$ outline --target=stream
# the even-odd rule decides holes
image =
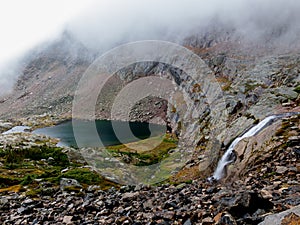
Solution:
[[[212,182],[213,181],[217,181],[223,178],[224,172],[226,166],[232,163],[236,160],[236,155],[234,151],[235,146],[243,139],[249,137],[255,136],[256,135],[261,131],[275,122],[275,121],[295,115],[300,114],[300,112],[288,112],[290,113],[286,113],[274,115],[269,116],[264,119],[247,131],[242,135],[238,137],[232,142],[219,161],[217,167],[214,172],[213,176],[209,177],[208,181]]]

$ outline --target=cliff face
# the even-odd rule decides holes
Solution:
[[[242,134],[248,129],[262,119],[270,115],[288,111],[299,111],[299,94],[296,92],[299,85],[299,54],[291,53],[292,54],[280,55],[274,54],[263,56],[258,56],[252,57],[240,55],[229,56],[225,55],[214,56],[209,62],[222,86],[223,91],[226,102],[226,107],[228,114],[227,128],[221,131],[222,142],[225,150],[234,138]],[[262,149],[266,150],[267,143],[263,148],[259,144],[268,142],[276,134],[271,128],[267,128],[269,136],[261,139],[258,137],[251,138],[253,142],[258,144],[250,146],[251,150],[245,152],[244,146],[237,146],[237,150],[240,154],[240,162],[235,163],[233,167],[238,168],[242,171],[245,165],[249,163],[254,156],[259,157],[264,154]],[[201,165],[206,162],[200,162],[200,169],[206,167]],[[270,148],[274,150],[275,145]],[[215,152],[209,154],[216,154]],[[246,176],[248,174],[242,173]]]
[[[211,173],[224,149],[232,140],[254,124],[268,115],[285,111],[299,111],[300,63],[300,54],[296,49],[283,53],[274,47],[258,46],[247,42],[244,46],[236,38],[232,38],[229,31],[224,32],[219,31],[203,35],[197,35],[188,37],[181,43],[203,59],[206,67],[206,73],[216,78],[209,84],[204,84],[202,75],[196,71],[195,75],[192,79],[185,72],[166,64],[155,62],[148,62],[136,63],[117,72],[107,83],[97,101],[96,118],[110,118],[110,110],[117,93],[129,83],[141,77],[150,76],[162,76],[174,81],[180,90],[184,92],[183,96],[172,95],[169,99],[169,104],[163,99],[150,97],[139,102],[130,113],[130,120],[150,121],[158,115],[172,126],[174,132],[181,133],[182,149],[190,149],[193,155],[186,163],[184,170],[187,177],[199,176],[199,173],[193,174],[194,169],[200,167],[201,175],[206,176]],[[97,56],[70,35],[66,33],[60,39],[36,51],[26,62],[17,82],[13,93],[0,101],[0,118],[5,119],[28,117],[45,114],[59,118],[71,117],[72,102],[77,85],[82,75]],[[218,93],[220,89],[223,96],[215,96],[218,101],[208,104],[207,93]],[[184,103],[183,99],[191,99],[190,105]],[[200,65],[191,65],[192,69]],[[125,119],[120,116],[113,119]]]

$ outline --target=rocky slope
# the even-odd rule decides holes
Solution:
[[[47,43],[35,49],[24,58],[24,65],[22,65],[23,69],[15,86],[14,91],[11,95],[4,97],[1,101],[1,115],[7,118],[18,118],[33,115],[42,115],[43,113],[64,115],[65,114],[70,113],[71,105],[76,85],[80,77],[93,59],[93,55],[85,49],[85,47],[79,42],[73,39],[68,33],[64,33],[61,38],[52,43]]]

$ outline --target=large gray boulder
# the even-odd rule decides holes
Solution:
[[[286,223],[289,224],[300,224],[300,205],[297,206],[291,209],[275,214],[267,216],[264,220],[264,221],[259,224],[260,225],[271,225],[269,224],[275,225],[279,225],[283,224],[283,220],[290,220],[290,222],[293,220],[299,222],[297,223]]]

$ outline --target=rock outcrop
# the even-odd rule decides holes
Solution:
[[[300,222],[300,205],[295,207],[280,213],[272,215],[266,217],[263,222],[259,223],[259,225],[270,225],[268,224],[277,225],[288,225],[299,224]]]

